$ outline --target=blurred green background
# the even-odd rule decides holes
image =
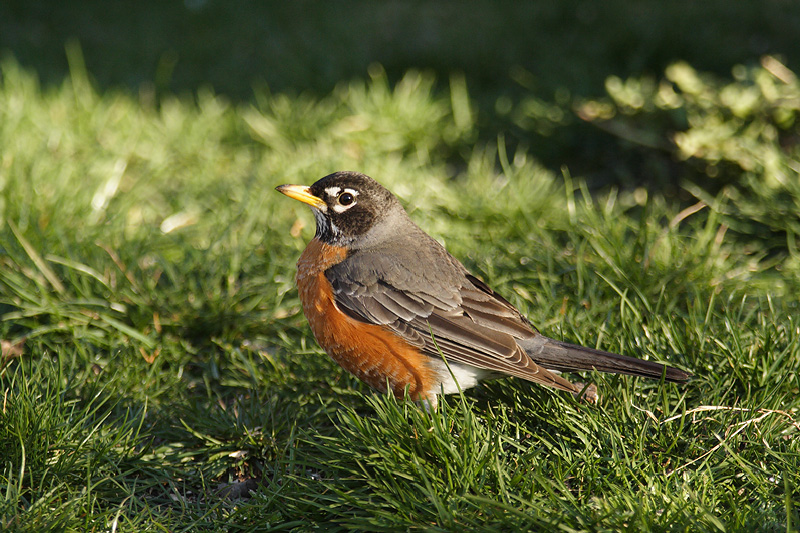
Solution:
[[[698,70],[728,77],[734,64],[755,65],[763,54],[776,54],[793,71],[800,67],[800,3],[791,0],[629,1],[625,0],[541,2],[483,1],[396,1],[278,2],[243,0],[188,0],[174,1],[114,2],[5,1],[0,3],[0,49],[39,75],[45,84],[59,84],[69,70],[64,43],[77,42],[82,48],[88,71],[101,91],[116,87],[140,93],[145,102],[169,94],[193,94],[204,86],[234,101],[251,101],[255,89],[276,92],[326,94],[339,82],[365,77],[370,64],[382,64],[392,83],[410,68],[433,70],[441,84],[452,72],[464,73],[470,93],[479,108],[480,136],[491,140],[501,133],[512,146],[519,141],[549,168],[567,164],[573,172],[587,177],[592,185],[650,185],[679,195],[678,183],[687,171],[662,162],[654,170],[651,156],[623,147],[584,123],[568,120],[558,128],[532,127],[514,112],[518,103],[529,96],[562,104],[576,98],[602,96],[607,76],[660,75],[669,63],[682,59]]]
[[[327,92],[340,80],[363,76],[369,64],[379,62],[394,79],[411,67],[432,69],[442,74],[463,70],[472,89],[492,96],[514,87],[510,73],[520,67],[530,72],[537,87],[544,91],[567,87],[580,94],[597,94],[607,75],[659,74],[668,63],[681,58],[700,70],[727,74],[733,64],[753,62],[762,54],[785,54],[790,68],[798,67],[800,8],[791,0],[739,1],[592,1],[532,2],[498,1],[392,1],[280,2],[236,0],[187,0],[177,1],[107,2],[12,1],[0,3],[0,47],[11,51],[21,63],[36,70],[45,80],[58,82],[68,72],[63,43],[76,38],[83,46],[88,69],[102,88],[121,86],[135,89],[154,81],[159,90],[192,91],[205,84],[232,98],[250,99],[252,86],[266,83],[274,90]]]

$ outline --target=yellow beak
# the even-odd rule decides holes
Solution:
[[[314,208],[321,209],[326,207],[325,201],[310,193],[310,189],[308,186],[298,185],[282,185],[275,188],[277,191],[289,197],[307,204]]]

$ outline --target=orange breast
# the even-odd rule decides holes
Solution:
[[[332,288],[324,273],[326,269],[346,259],[346,250],[325,244],[315,238],[310,243],[299,259],[296,279],[304,312],[312,331],[320,346],[341,366],[375,389],[384,392],[389,388],[397,396],[402,396],[405,387],[409,386],[409,395],[414,400],[426,398],[435,389],[435,373],[429,366],[426,356],[385,327],[363,323],[348,316],[338,309],[334,300]]]

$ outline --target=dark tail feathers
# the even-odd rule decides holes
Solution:
[[[547,369],[565,372],[594,369],[601,372],[632,375],[658,379],[665,375],[666,381],[682,383],[688,381],[692,375],[681,370],[658,363],[594,349],[559,341],[542,336],[537,337],[520,344],[534,361]]]

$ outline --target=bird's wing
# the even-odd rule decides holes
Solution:
[[[448,255],[438,257],[434,264],[441,265],[439,269],[413,273],[394,258],[371,253],[369,257],[352,257],[326,271],[326,276],[332,286],[337,306],[354,319],[388,328],[430,356],[440,357],[440,352],[448,362],[460,363],[503,374],[507,374],[577,393],[577,388],[566,380],[536,364],[517,343],[517,339],[530,339],[539,335],[512,305],[465,271],[459,263]]]

